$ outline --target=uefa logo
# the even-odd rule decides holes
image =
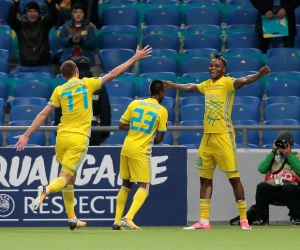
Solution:
[[[0,194],[0,217],[6,217],[8,216],[14,211],[15,207],[15,203],[11,196],[10,196],[6,194]]]

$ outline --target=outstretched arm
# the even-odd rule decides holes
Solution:
[[[267,65],[263,67],[262,67],[257,73],[252,75],[248,75],[244,77],[236,79],[234,82],[234,88],[237,89],[241,88],[243,86],[254,82],[258,80],[263,76],[267,76],[270,72],[270,70],[268,66]]]
[[[43,124],[45,120],[51,113],[55,108],[53,106],[47,105],[36,117],[29,128],[25,131],[23,135],[18,136],[14,137],[19,139],[14,148],[18,151],[24,150],[25,146],[26,146],[31,135]]]
[[[190,83],[186,84],[176,84],[170,81],[163,81],[163,82],[165,86],[166,87],[170,89],[175,89],[185,92],[199,92],[199,90],[197,86],[197,84]]]
[[[137,46],[136,53],[136,54],[127,61],[124,63],[115,68],[103,77],[103,84],[107,83],[107,82],[111,81],[116,78],[122,74],[130,67],[136,62],[145,58],[149,57],[152,52],[152,48],[148,45],[141,50],[139,50],[139,46]]]

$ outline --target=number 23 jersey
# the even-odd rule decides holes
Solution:
[[[156,131],[162,132],[166,132],[167,128],[168,114],[167,110],[161,105],[160,105],[156,99],[150,98],[142,100],[136,100],[130,103],[127,109],[121,118],[120,122],[131,125],[129,129],[128,134],[125,139],[121,154],[133,158],[137,160],[142,160],[150,162],[152,153],[152,148],[155,136],[156,136]]]
[[[93,115],[92,104],[92,96],[95,91],[101,87],[102,82],[102,78],[87,78],[79,79],[74,77],[70,79],[65,83],[55,88],[49,101],[48,105],[52,106],[57,107],[61,106],[62,112],[62,116],[60,122],[58,126],[58,132],[64,132],[79,133],[88,136],[90,136],[92,113]]]

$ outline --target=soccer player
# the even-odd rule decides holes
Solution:
[[[169,81],[163,83],[169,88],[176,89],[187,92],[202,92],[205,96],[204,134],[198,152],[196,167],[200,169],[200,198],[199,202],[200,216],[200,220],[193,225],[183,229],[211,229],[209,221],[210,217],[210,201],[212,193],[212,184],[213,176],[216,165],[218,165],[221,171],[226,173],[233,190],[236,201],[236,206],[239,212],[240,218],[240,224],[243,229],[251,229],[247,220],[246,211],[246,204],[243,187],[240,180],[238,159],[235,142],[235,134],[231,119],[231,114],[235,91],[245,85],[255,82],[263,76],[267,76],[270,71],[269,66],[264,66],[255,74],[236,79],[224,76],[226,71],[226,61],[223,57],[218,55],[210,63],[209,69],[210,79],[198,84],[175,84]]]
[[[76,177],[76,172],[87,153],[89,142],[90,131],[92,116],[92,97],[94,92],[104,84],[118,77],[136,62],[149,56],[152,51],[151,47],[147,46],[140,50],[138,46],[134,56],[124,63],[120,65],[104,76],[99,78],[87,78],[79,79],[79,72],[75,63],[71,61],[64,62],[61,67],[61,75],[68,81],[64,84],[56,87],[47,105],[37,116],[31,125],[24,134],[16,137],[19,139],[15,146],[17,151],[23,150],[28,142],[29,138],[43,123],[48,116],[53,112],[55,108],[61,107],[62,111],[61,123],[58,126],[55,151],[57,160],[62,166],[59,176],[52,181],[47,187],[38,186],[38,194],[32,205],[33,210],[37,211],[42,204],[47,195],[58,192],[62,190],[64,202],[69,221],[69,225],[71,230],[85,226],[86,222],[78,220],[74,211],[74,185]]]
[[[124,230],[123,224],[134,229],[141,230],[132,220],[145,201],[149,193],[151,177],[151,166],[152,146],[161,142],[167,129],[168,113],[166,109],[161,104],[166,92],[163,82],[158,80],[154,80],[150,84],[149,88],[151,97],[143,100],[135,100],[130,103],[126,111],[122,116],[119,124],[119,128],[128,132],[123,145],[120,158],[120,177],[124,180],[117,196],[115,219],[113,226],[113,230]],[[138,188],[133,198],[133,201],[127,214],[122,218],[128,195],[132,188],[134,182],[137,182]]]

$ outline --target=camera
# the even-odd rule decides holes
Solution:
[[[288,144],[286,140],[276,140],[275,142],[275,146],[282,149],[285,149],[287,144]]]

